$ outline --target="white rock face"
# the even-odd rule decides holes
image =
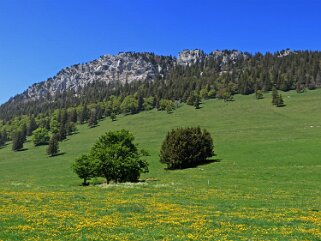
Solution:
[[[87,63],[74,65],[61,70],[56,76],[45,81],[32,85],[21,95],[24,101],[37,100],[43,97],[53,96],[57,93],[61,93],[65,91],[73,91],[76,93],[82,88],[89,84],[97,81],[101,81],[108,84],[115,82],[122,84],[138,81],[152,81],[159,77],[163,78],[175,64],[186,66],[190,66],[197,63],[202,63],[204,60],[212,58],[222,67],[229,64],[234,64],[238,61],[250,58],[250,54],[234,50],[215,51],[207,55],[201,50],[197,49],[195,50],[184,50],[180,52],[177,59],[171,57],[159,56],[149,53],[122,52],[117,55],[105,55],[96,60]]]
[[[178,56],[177,63],[180,65],[189,66],[198,62],[201,62],[205,60],[206,54],[201,50],[198,49],[194,50],[184,50],[180,52]]]
[[[295,54],[295,52],[293,52],[293,51],[289,49],[287,49],[280,51],[280,52],[278,56],[280,58],[288,56],[291,54]]]
[[[119,81],[121,84],[130,83],[134,81],[144,81],[153,80],[162,72],[162,67],[154,63],[154,65],[148,58],[148,56],[152,58],[149,54],[139,54],[128,52],[125,53],[120,53],[117,55],[105,55],[96,60],[83,64],[75,65],[64,69],[55,76],[44,82],[33,85],[27,89],[27,94],[26,98],[34,100],[48,95],[53,95],[58,92],[62,92],[65,90],[74,90],[76,93],[79,88],[96,81],[102,81],[107,83]]]
[[[228,51],[227,50],[223,51],[216,50],[211,53],[210,56],[213,56],[214,60],[221,62],[221,65],[225,65],[229,63],[235,64],[238,61],[248,59],[250,56],[250,54],[236,50]]]

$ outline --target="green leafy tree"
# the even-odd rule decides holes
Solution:
[[[208,88],[204,88],[200,90],[200,92],[199,96],[203,99],[208,99],[209,97],[209,93],[207,89]]]
[[[144,110],[149,111],[147,110],[152,110],[154,107],[155,102],[155,98],[153,97],[146,97],[148,98],[144,98],[143,107]]]
[[[175,109],[175,105],[173,101],[171,100],[165,99],[161,99],[159,102],[159,110],[164,111],[162,110],[166,110],[167,113],[173,113],[171,112]]]
[[[98,141],[93,147],[90,154],[97,163],[97,174],[106,178],[107,184],[111,181],[120,182],[124,182],[128,181],[133,182],[138,181],[140,174],[144,172],[148,172],[148,165],[146,161],[141,159],[144,153],[142,151],[138,150],[137,146],[133,142],[135,137],[131,133],[126,130],[119,130],[121,131],[108,132],[101,136]]]
[[[93,160],[91,156],[87,155],[81,155],[80,157],[76,159],[75,163],[73,163],[72,167],[74,172],[79,176],[79,178],[83,179],[83,183],[81,183],[85,186],[89,185],[89,183],[87,181],[94,177],[95,177],[96,172],[97,168],[97,163],[94,161]]]
[[[138,104],[137,100],[134,96],[128,95],[130,96],[126,96],[122,103],[120,107],[122,112],[126,114],[134,114],[136,113],[138,108]]]
[[[199,127],[195,128],[191,127],[192,128],[180,128],[174,129],[169,132],[166,137],[162,144],[160,154],[160,162],[167,164],[167,169],[178,169],[196,166],[196,165],[204,163],[208,158],[214,156],[213,147],[214,149],[213,141],[209,132],[205,129],[202,131]]]
[[[58,134],[54,134],[50,139],[48,148],[47,149],[47,154],[52,157],[58,154],[59,152],[59,138]]]
[[[50,139],[49,133],[48,130],[42,127],[40,127],[33,131],[32,139],[35,146],[43,145],[47,145]]]
[[[208,98],[215,98],[216,96],[216,90],[215,89],[211,89],[208,93]]]

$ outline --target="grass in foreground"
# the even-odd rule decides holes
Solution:
[[[215,100],[207,101],[199,111],[185,105],[169,115],[163,112],[152,111],[119,118],[116,122],[106,121],[100,122],[98,128],[90,129],[86,125],[78,127],[80,132],[59,145],[64,154],[53,158],[46,157],[45,147],[33,147],[31,142],[26,145],[27,151],[12,153],[10,145],[0,150],[0,240],[166,240],[321,240],[321,176],[321,109],[319,104],[321,100],[321,89],[298,95],[293,92],[281,93],[287,106],[283,108],[272,107],[270,94],[265,95],[265,99],[257,101],[253,96],[236,96],[234,102],[226,102]],[[143,175],[144,183],[81,187],[81,180],[72,172],[70,165],[79,155],[88,151],[100,135],[106,131],[126,128],[134,133],[137,142],[152,155],[148,159],[150,166],[150,173]],[[217,162],[195,168],[175,171],[166,171],[159,161],[160,146],[167,132],[173,127],[198,125],[210,131],[215,143],[215,150]]]

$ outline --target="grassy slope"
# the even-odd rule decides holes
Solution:
[[[8,146],[0,150],[0,240],[19,240],[28,238],[53,239],[67,239],[151,240],[155,239],[184,240],[188,239],[203,240],[288,240],[320,240],[321,216],[320,209],[321,197],[320,178],[321,160],[321,89],[299,95],[293,92],[284,93],[283,97],[287,106],[283,108],[277,108],[271,105],[270,93],[265,99],[257,101],[253,96],[236,96],[234,102],[226,102],[215,100],[207,101],[199,111],[187,106],[183,106],[170,115],[163,112],[151,111],[132,116],[120,117],[115,123],[108,120],[101,122],[97,128],[90,129],[86,126],[79,126],[79,134],[60,144],[60,150],[66,153],[51,159],[45,155],[45,147],[33,147],[31,142],[26,144],[27,151],[13,153]],[[113,185],[107,188],[93,187],[79,187],[80,181],[71,171],[70,165],[76,157],[90,149],[99,136],[106,131],[125,128],[135,133],[137,143],[150,152],[150,173],[143,175],[151,181],[133,185]],[[158,155],[161,143],[169,129],[174,127],[199,125],[209,130],[214,138],[216,158],[221,161],[196,168],[176,171],[165,171],[159,162]]]

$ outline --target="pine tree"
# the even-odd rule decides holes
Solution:
[[[195,95],[194,105],[195,109],[199,109],[200,107],[201,102],[200,97],[199,95]]]
[[[54,156],[59,153],[59,148],[58,135],[53,135],[50,140],[49,143],[48,149],[47,150],[47,154],[50,156]]]
[[[5,136],[3,132],[0,132],[0,146],[4,145],[6,141],[6,140]]]
[[[117,118],[115,113],[113,111],[110,116],[110,117],[112,121],[116,121],[116,117]]]
[[[34,117],[32,116],[30,116],[29,119],[29,123],[27,129],[27,135],[30,136],[31,136],[33,131],[38,128],[37,124]]]
[[[61,141],[65,140],[67,137],[67,133],[66,126],[65,124],[61,124],[60,128],[59,129],[58,136],[58,140]]]
[[[21,150],[23,148],[24,138],[24,134],[20,131],[16,132],[15,132],[12,137],[12,150],[15,151]]]
[[[98,124],[97,115],[96,109],[93,109],[91,112],[90,117],[88,121],[88,126],[92,128],[93,127],[94,127]]]
[[[272,93],[272,103],[273,105],[277,105],[279,97],[279,95],[277,89],[274,87],[273,86]]]
[[[262,99],[264,98],[263,95],[262,90],[258,89],[256,91],[256,99],[259,99],[257,100]]]
[[[278,100],[276,106],[279,107],[284,107],[285,105],[283,100],[282,95],[279,95]]]

